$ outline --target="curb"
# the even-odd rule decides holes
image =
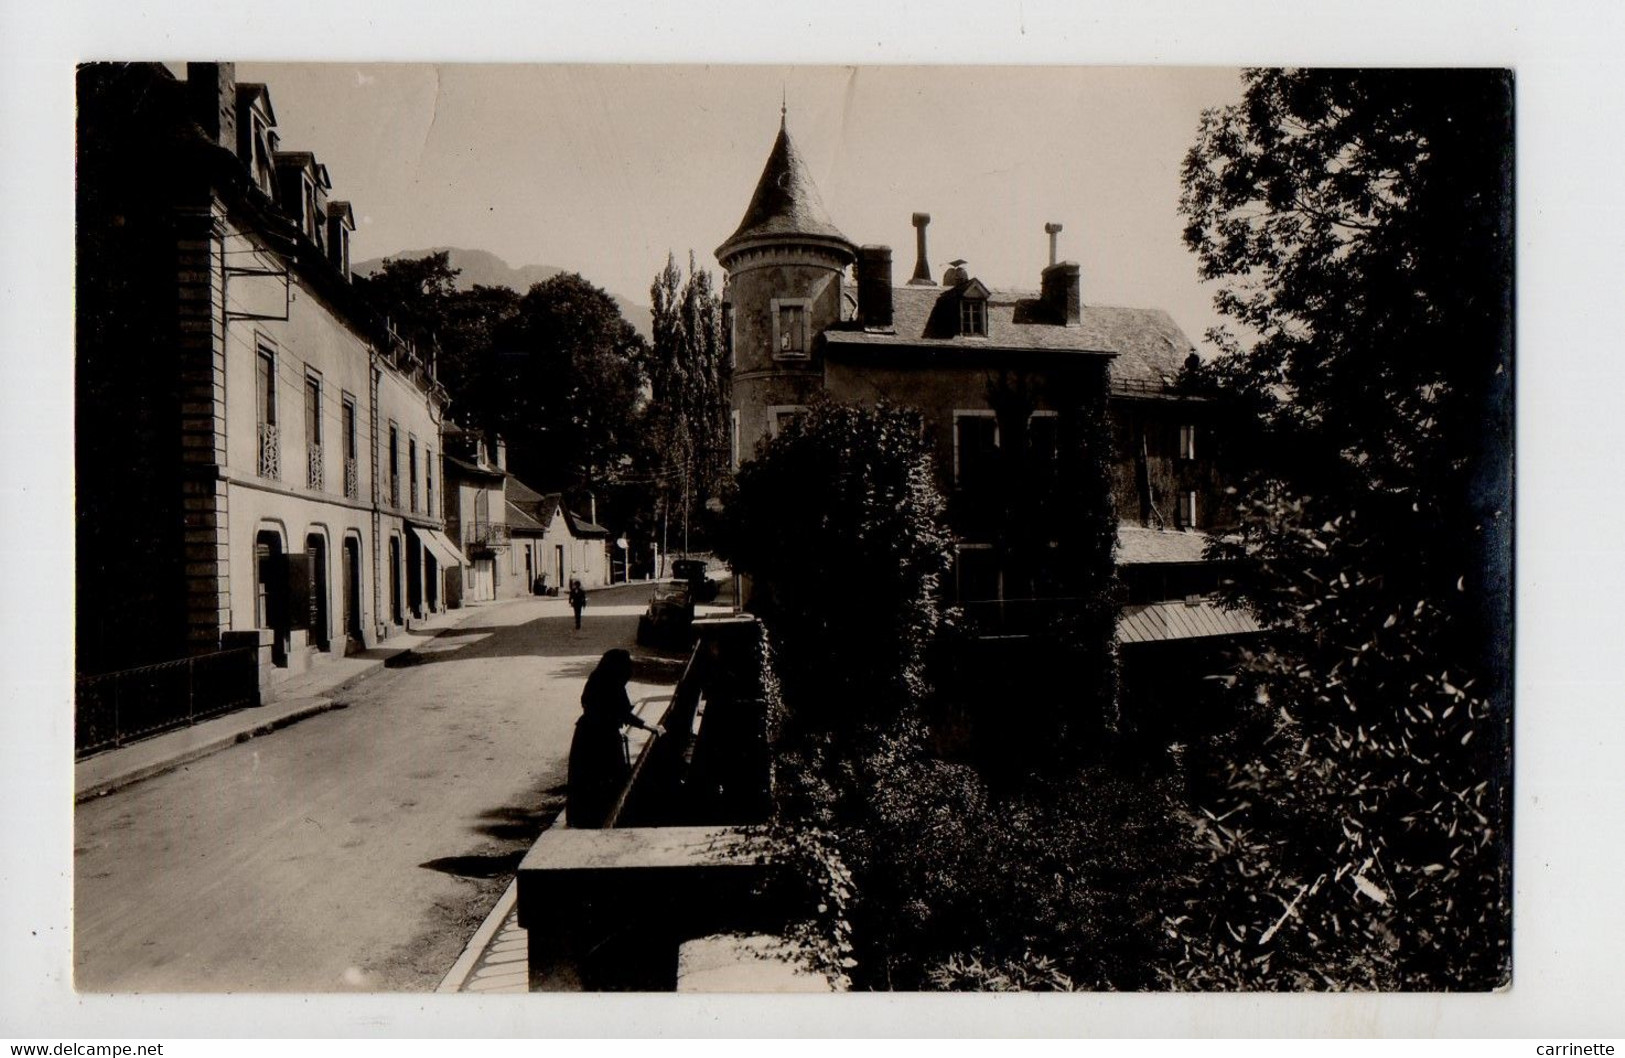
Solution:
[[[130,771],[98,782],[75,792],[75,804],[91,800],[152,777],[178,768],[229,747],[333,709],[337,703],[332,698],[312,698],[308,704],[266,720],[248,729],[227,734],[183,751],[172,757],[136,768]]]
[[[75,789],[74,803],[79,804],[111,793],[146,779],[163,774],[230,747],[342,706],[336,696],[390,667],[388,663],[396,658],[416,653],[415,645],[380,661],[374,666],[324,690],[324,695],[310,697],[305,704],[270,717],[244,730],[236,730],[183,750],[173,756],[97,782],[82,789]],[[430,642],[459,627],[472,613],[454,623],[424,632]],[[252,707],[258,709],[276,709],[274,704]]]
[[[480,960],[516,903],[517,879],[511,881],[491,911],[467,943],[463,952],[436,988],[435,993],[456,993],[461,991],[470,976],[477,968]]]

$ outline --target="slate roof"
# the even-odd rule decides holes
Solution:
[[[735,244],[759,238],[792,235],[814,236],[843,243],[850,249],[851,244],[830,219],[806,167],[790,137],[785,124],[781,122],[781,128],[745,214],[737,229],[716,251],[719,259]]]
[[[501,479],[505,477],[504,471],[483,467],[454,456],[444,455],[445,462],[448,466],[457,468],[465,476],[487,479]]]
[[[1079,327],[1068,327],[1058,322],[1035,291],[991,290],[987,300],[987,337],[959,334],[958,287],[893,286],[893,325],[889,332],[865,330],[855,321],[826,329],[823,334],[829,348],[867,346],[1000,351],[1044,350],[1114,355],[1110,368],[1112,381],[1130,388],[1161,389],[1173,383],[1194,346],[1166,311],[1086,304],[1081,309]]]
[[[1117,565],[1184,563],[1198,563],[1203,561],[1203,554],[1209,541],[1208,534],[1196,531],[1160,530],[1133,526],[1119,525],[1118,533]]]
[[[544,526],[523,509],[510,500],[506,504],[507,523],[511,532],[533,533],[539,535],[544,534],[546,530]]]
[[[1226,610],[1214,601],[1202,600],[1193,604],[1180,601],[1126,606],[1120,611],[1117,626],[1117,637],[1120,643],[1127,644],[1216,637],[1261,632],[1258,622],[1244,610]]]

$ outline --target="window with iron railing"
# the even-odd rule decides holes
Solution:
[[[399,508],[400,504],[399,471],[399,442],[398,429],[392,422],[388,430],[388,438],[389,450],[388,454],[389,476],[389,502],[392,507]]]
[[[408,455],[409,495],[410,509],[414,514],[419,510],[418,454],[416,438],[408,440]]]
[[[275,480],[280,478],[279,455],[280,447],[278,429],[275,423],[260,422],[258,429],[259,450],[258,473],[260,477]]]
[[[259,476],[270,479],[280,479],[280,443],[277,421],[276,378],[275,354],[269,349],[261,345],[256,354],[256,399],[258,426],[257,472]]]
[[[322,492],[325,488],[321,410],[321,384],[319,379],[307,376],[305,392],[305,430],[307,446],[307,488]]]
[[[356,429],[356,407],[353,399],[347,398],[342,403],[342,440],[344,448],[344,479],[343,483],[344,495],[351,499],[358,499],[359,492]]]

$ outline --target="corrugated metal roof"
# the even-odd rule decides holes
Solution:
[[[1195,603],[1169,602],[1126,606],[1120,611],[1117,628],[1118,641],[1125,644],[1170,641],[1257,633],[1262,629],[1253,616],[1243,610],[1225,610],[1218,603],[1205,599]]]

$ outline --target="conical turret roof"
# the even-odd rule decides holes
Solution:
[[[781,120],[781,128],[758,183],[749,206],[738,228],[717,250],[719,258],[738,244],[759,239],[799,236],[837,242],[851,250],[852,245],[830,220],[805,164],[790,138],[786,123]]]

